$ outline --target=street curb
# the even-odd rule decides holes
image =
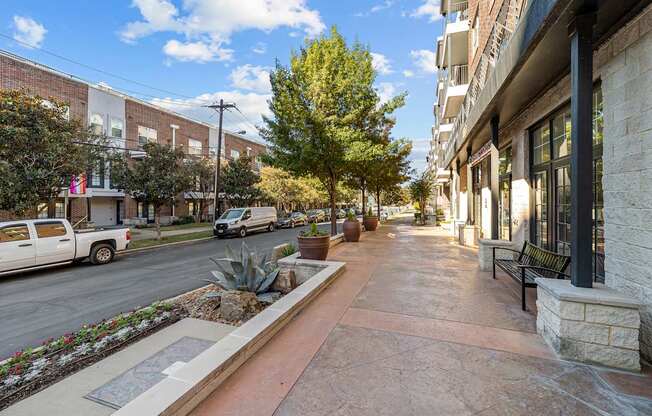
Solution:
[[[138,253],[155,249],[168,247],[181,245],[192,244],[198,242],[210,240],[214,239],[216,237],[204,237],[201,238],[183,241],[163,244],[153,246],[134,249],[130,249],[118,252],[116,252],[116,256],[119,256]]]

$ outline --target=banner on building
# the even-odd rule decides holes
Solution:
[[[85,196],[86,192],[86,175],[82,174],[72,178],[70,183],[69,190],[70,195],[81,196]]]

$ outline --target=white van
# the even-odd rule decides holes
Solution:
[[[237,235],[243,238],[250,232],[261,230],[274,231],[277,223],[277,213],[275,207],[252,207],[250,208],[233,208],[226,211],[214,222],[214,235],[220,238],[226,235]]]

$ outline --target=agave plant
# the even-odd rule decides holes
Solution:
[[[279,268],[273,266],[267,259],[266,255],[259,256],[256,252],[252,252],[243,241],[239,254],[234,252],[228,244],[226,247],[226,258],[210,258],[217,266],[219,270],[212,271],[213,278],[204,280],[226,290],[235,290],[251,292],[258,295],[266,292],[275,280],[279,272]]]

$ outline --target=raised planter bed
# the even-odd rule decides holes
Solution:
[[[204,399],[215,390],[250,357],[264,345],[302,309],[314,299],[344,271],[345,264],[340,262],[309,260],[299,258],[299,252],[278,261],[280,268],[294,270],[299,286],[252,318],[174,373],[116,412],[115,416],[187,415]],[[340,236],[336,241],[342,241]]]

